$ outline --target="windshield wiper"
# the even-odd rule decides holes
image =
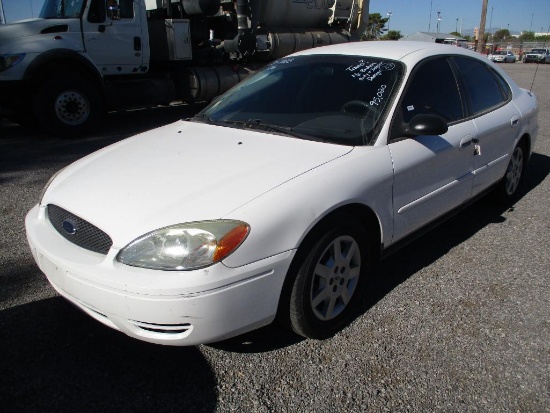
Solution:
[[[288,136],[295,137],[300,139],[309,140],[318,140],[313,136],[294,131],[291,127],[286,127],[272,124],[264,122],[259,119],[250,119],[246,121],[242,121],[228,120],[222,122],[225,124],[236,125],[246,129],[246,128],[268,132],[274,132]]]
[[[186,120],[194,122],[198,122],[210,124],[214,124],[215,123],[208,115],[204,114],[197,114],[197,115],[191,118],[186,119]]]

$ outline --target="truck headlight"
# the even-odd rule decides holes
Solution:
[[[14,66],[22,61],[26,55],[25,53],[21,53],[19,54],[10,54],[0,55],[0,72],[4,71]]]
[[[249,225],[241,221],[227,220],[214,220],[174,225],[151,232],[140,237],[130,243],[119,252],[116,259],[121,263],[131,266],[157,270],[179,271],[192,270],[209,266],[224,259],[241,245],[250,231]]]

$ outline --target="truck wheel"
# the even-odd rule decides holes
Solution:
[[[56,77],[41,86],[36,95],[33,104],[33,111],[40,124],[51,133],[63,137],[77,137],[88,133],[98,126],[103,112],[103,106],[100,94],[92,83],[81,77],[68,75]]]

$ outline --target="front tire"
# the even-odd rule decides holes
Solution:
[[[325,222],[317,232],[321,236],[301,247],[301,252],[305,252],[294,280],[290,294],[289,311],[290,325],[294,332],[307,338],[324,339],[332,336],[348,324],[357,309],[362,297],[370,262],[368,237],[360,221],[346,214],[342,214]]]
[[[68,75],[53,78],[40,87],[33,102],[33,111],[40,124],[51,133],[63,137],[74,137],[81,136],[90,132],[97,128],[103,114],[103,106],[100,94],[92,82],[79,76]]]

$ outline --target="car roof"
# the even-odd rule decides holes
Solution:
[[[346,55],[360,55],[383,58],[401,61],[405,63],[414,63],[430,56],[439,55],[466,55],[471,57],[480,58],[479,54],[461,47],[449,45],[428,42],[410,41],[360,41],[320,47],[306,50],[293,55],[301,55],[335,54]]]

